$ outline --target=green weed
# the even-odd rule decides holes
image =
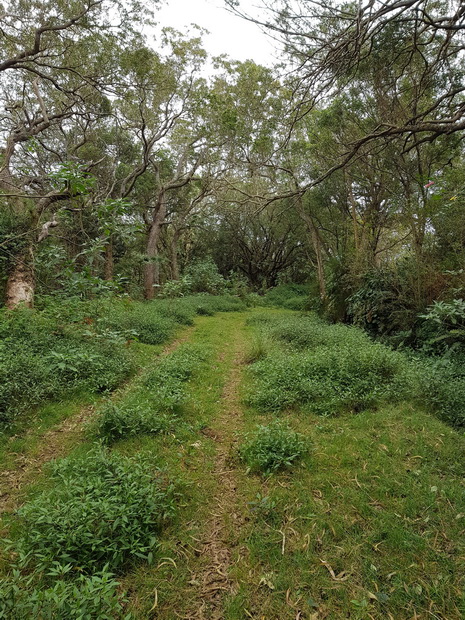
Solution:
[[[142,559],[151,562],[157,546],[157,537],[163,525],[174,514],[175,496],[174,486],[158,472],[154,473],[148,463],[136,458],[128,458],[96,449],[82,457],[71,457],[55,462],[51,475],[51,486],[18,510],[18,536],[14,545],[22,562],[49,570],[55,562],[89,573],[107,566],[112,570],[120,568],[131,560]]]
[[[35,575],[23,577],[16,569],[10,577],[2,581],[0,588],[0,617],[12,620],[23,620],[27,618],[39,618],[45,620],[57,618],[64,620],[81,620],[89,618],[97,618],[101,620],[114,620],[123,617],[123,604],[126,598],[119,591],[119,584],[106,569],[91,576],[79,575],[76,580],[70,581],[58,580],[53,586],[40,588],[40,584],[35,583]],[[70,566],[61,567],[68,574]],[[124,615],[125,620],[132,616]]]
[[[276,421],[266,425],[260,425],[252,432],[247,434],[239,452],[242,460],[247,464],[250,471],[255,472],[260,472],[268,474],[290,466],[308,451],[308,444],[304,436],[294,431],[280,421]]]

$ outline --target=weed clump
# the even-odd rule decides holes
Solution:
[[[404,396],[408,385],[405,357],[383,345],[374,343],[359,330],[340,325],[331,326],[314,317],[289,317],[283,316],[262,325],[261,331],[279,345],[264,358],[254,364],[250,371],[254,379],[254,386],[247,398],[248,403],[261,411],[278,411],[297,406],[305,407],[318,414],[331,415],[347,411],[359,411],[373,406],[387,399],[399,399]]]
[[[72,581],[57,580],[54,585],[44,588],[34,587],[34,576],[24,577],[17,570],[0,584],[0,617],[12,620],[22,620],[29,618],[79,620],[90,618],[97,618],[101,620],[113,620],[123,617],[123,609],[124,597],[118,593],[119,584],[114,578],[113,574],[106,569],[91,576],[79,575],[77,579]],[[57,569],[67,573],[71,570],[69,566],[63,567],[58,566]]]
[[[63,324],[59,318],[24,309],[0,313],[0,423],[6,424],[11,422],[15,416],[29,408],[49,399],[57,399],[78,390],[97,392],[113,389],[130,373],[132,365],[128,350],[123,345],[125,341],[118,333],[99,333],[86,324]]]
[[[251,472],[261,472],[267,474],[289,467],[302,457],[308,450],[308,442],[304,436],[294,431],[279,421],[275,421],[267,425],[260,425],[254,432],[247,434],[244,442],[239,451],[241,459],[246,463]]]
[[[146,462],[140,459],[131,459],[101,450],[96,450],[79,459],[71,457],[56,462],[53,467],[51,479],[53,486],[25,504],[18,512],[19,530],[16,546],[20,557],[25,564],[33,563],[40,569],[48,570],[57,562],[85,573],[95,572],[106,567],[110,570],[119,569],[130,561],[141,558],[151,562],[157,545],[157,536],[163,525],[173,514],[176,494],[173,484],[162,477],[160,472],[154,473]]]
[[[187,397],[186,384],[208,355],[208,349],[190,344],[185,344],[169,355],[161,359],[158,365],[148,374],[140,388],[129,397],[118,403],[108,402],[98,413],[90,428],[90,432],[106,444],[111,444],[118,440],[143,434],[156,434],[168,432],[176,425],[181,408]]]
[[[95,435],[104,443],[109,445],[121,439],[146,434],[157,434],[169,432],[174,426],[176,422],[176,415],[160,412],[148,398],[137,402],[132,401],[120,403],[108,402],[98,413],[91,427],[91,433]]]

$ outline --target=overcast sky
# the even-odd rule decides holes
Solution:
[[[251,59],[260,64],[271,65],[275,60],[276,53],[271,42],[261,31],[257,26],[233,15],[224,9],[224,3],[220,0],[167,0],[166,5],[156,13],[156,20],[163,26],[171,26],[183,32],[190,24],[194,23],[208,30],[210,34],[204,37],[204,47],[212,55],[228,54],[232,59],[241,60]]]

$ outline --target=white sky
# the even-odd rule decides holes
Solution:
[[[225,9],[222,0],[167,0],[166,4],[156,13],[155,19],[162,26],[170,26],[182,32],[191,24],[195,24],[211,32],[203,37],[204,47],[213,56],[226,54],[233,59],[243,61],[252,58],[257,64],[270,65],[276,62],[276,54],[271,40],[255,25],[233,15]]]

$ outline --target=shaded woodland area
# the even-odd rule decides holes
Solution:
[[[0,4],[0,409],[0,618],[76,620],[241,620],[248,618],[275,620],[461,620],[465,617],[464,576],[465,332],[465,74],[465,5],[457,0],[370,0],[354,3],[311,0],[261,0],[254,14],[249,1],[225,0],[226,9],[256,24],[276,40],[282,62],[271,67],[206,54],[199,29],[183,34],[156,24],[161,0],[7,0]]]
[[[6,305],[33,304],[34,295],[79,296],[86,298],[112,290],[151,300],[167,282],[179,281],[191,265],[210,257],[224,278],[232,276],[258,292],[284,282],[310,282],[314,300],[333,319],[359,322],[376,334],[407,331],[414,340],[419,315],[436,301],[450,303],[462,296],[464,252],[463,91],[464,9],[460,2],[407,1],[361,5],[302,2],[272,2],[262,14],[263,27],[284,46],[286,63],[273,69],[219,57],[206,70],[208,60],[200,39],[165,29],[155,42],[150,32],[150,7],[156,22],[156,4],[98,2],[8,3],[2,16],[1,221],[0,255]],[[230,2],[230,9],[252,19],[238,2]]]

